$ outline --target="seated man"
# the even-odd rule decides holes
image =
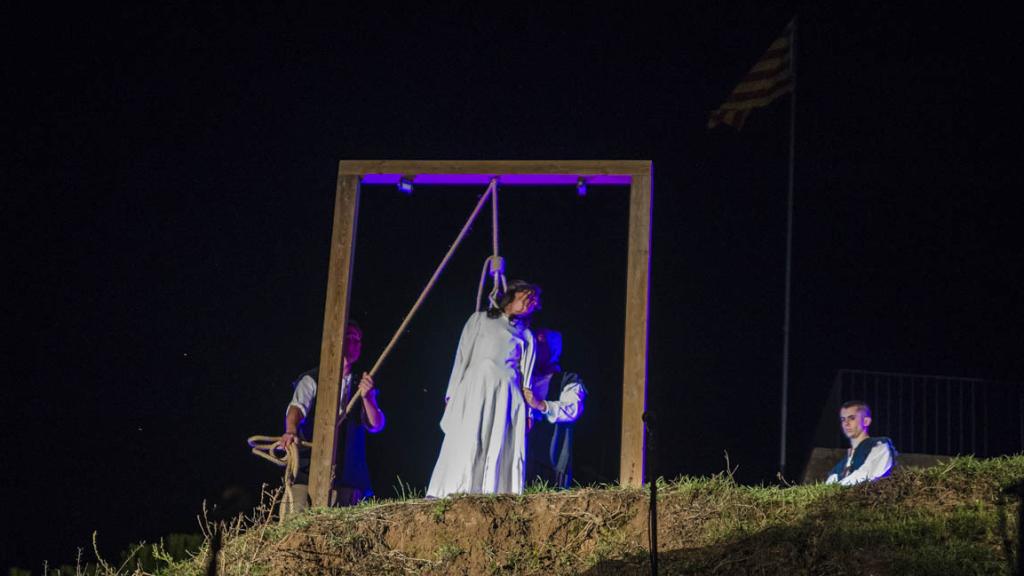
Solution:
[[[540,478],[553,487],[569,488],[572,481],[572,447],[574,423],[582,413],[584,400],[587,392],[577,374],[570,372],[562,372],[559,364],[562,345],[561,333],[548,329],[540,329],[535,332],[536,359],[530,388],[524,388],[524,396],[527,403],[534,411],[531,419],[537,424],[528,432],[527,445],[527,482]],[[550,395],[558,399],[547,400]]]
[[[890,439],[886,437],[869,437],[868,430],[871,420],[871,410],[867,404],[858,400],[843,403],[839,413],[841,427],[851,444],[844,459],[837,463],[828,476],[826,484],[838,483],[847,486],[874,480],[888,475],[895,463],[896,452]]]

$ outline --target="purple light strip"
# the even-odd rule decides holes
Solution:
[[[418,174],[413,179],[414,185],[488,185],[491,179],[497,176],[502,186],[576,186],[580,178],[583,178],[588,186],[627,186],[631,184],[631,177],[627,175],[590,175],[550,174],[506,174],[502,175],[486,174]],[[369,185],[396,185],[403,175],[397,174],[367,174],[362,177],[362,184]]]

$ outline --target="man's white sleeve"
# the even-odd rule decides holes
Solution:
[[[547,420],[552,423],[563,422],[572,422],[579,418],[583,410],[583,405],[586,393],[584,388],[578,380],[565,386],[561,391],[558,401],[547,401],[544,414]]]
[[[872,448],[863,465],[839,482],[841,485],[848,486],[867,481],[874,480],[885,475],[892,467],[892,458],[891,451],[888,444],[884,442],[880,442]]]
[[[303,418],[308,415],[312,407],[316,395],[317,383],[311,376],[307,374],[302,377],[296,385],[289,407],[296,406],[302,414]]]

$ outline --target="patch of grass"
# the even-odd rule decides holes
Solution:
[[[714,477],[705,481],[686,479],[671,488],[688,499],[691,508],[717,510],[715,517],[702,527],[698,538],[704,546],[696,553],[674,559],[678,570],[702,573],[729,573],[741,564],[744,571],[770,574],[783,573],[776,563],[790,570],[839,574],[855,573],[866,566],[878,574],[1008,574],[1011,562],[1006,541],[1015,538],[1018,527],[1009,525],[1007,507],[1018,507],[996,496],[1004,486],[1024,480],[1024,458],[979,461],[973,458],[957,459],[941,467],[927,470],[899,469],[890,479],[851,488],[817,485],[790,487],[729,487]]]
[[[731,574],[941,574],[1010,574],[1016,558],[1018,499],[1004,494],[1004,489],[1024,480],[1024,456],[991,459],[955,458],[932,469],[898,469],[889,479],[850,488],[821,485],[784,486],[740,486],[728,471],[708,477],[682,477],[669,481],[659,479],[659,555],[664,573]],[[422,501],[410,487],[402,500],[376,501],[345,509],[313,509],[282,524],[257,514],[225,524],[224,564],[228,574],[289,573],[411,574],[482,573],[503,574],[623,574],[641,571],[647,561],[647,488],[614,487],[555,490],[543,483],[533,483],[524,496],[478,495]],[[205,550],[191,562],[170,563],[160,574],[179,576],[203,573]],[[128,575],[127,567],[107,567],[103,576]]]
[[[454,560],[466,552],[460,545],[447,542],[440,545],[435,551],[435,556],[439,562],[448,563]]]
[[[545,480],[538,478],[531,482],[525,485],[524,494],[528,495],[533,494],[537,494],[553,492],[557,492],[559,488],[550,484]]]
[[[528,574],[537,573],[541,568],[541,561],[535,550],[524,547],[516,547],[508,550],[496,565],[496,569],[491,573],[504,574]]]
[[[398,501],[403,501],[423,498],[425,496],[425,492],[423,489],[414,487],[409,483],[403,481],[400,476],[396,476],[396,484],[392,486]]]
[[[443,498],[435,501],[432,508],[432,518],[435,523],[440,524],[444,524],[445,514],[450,508],[452,503],[449,498]]]

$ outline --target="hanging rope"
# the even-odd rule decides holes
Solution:
[[[493,279],[493,287],[489,297],[489,301],[492,307],[497,308],[498,304],[497,300],[507,289],[507,285],[504,273],[505,269],[504,260],[500,255],[499,250],[499,227],[498,198],[497,189],[496,187],[492,197],[492,255],[489,260],[491,272]]]
[[[504,272],[504,260],[499,254],[498,194],[496,187],[492,197],[492,255],[484,263],[478,288],[475,311],[479,311],[481,307],[481,302],[484,284],[488,273],[492,274],[493,286],[488,296],[490,307],[498,308],[498,298],[508,289]]]

